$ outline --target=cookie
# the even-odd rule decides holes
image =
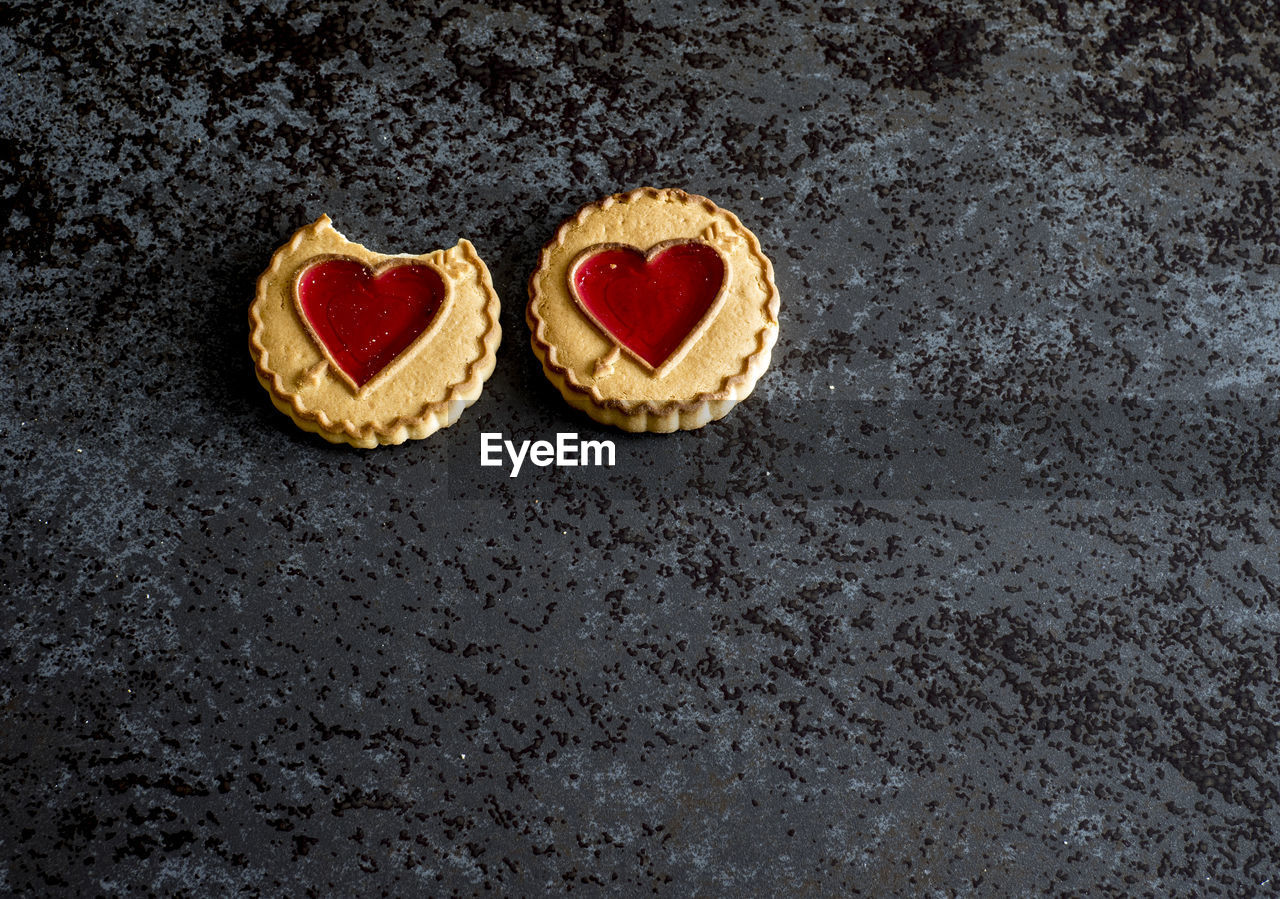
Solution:
[[[367,448],[425,437],[457,420],[464,408],[475,402],[495,365],[495,353],[500,341],[499,302],[486,267],[469,241],[423,255],[383,255],[347,240],[325,215],[297,232],[275,254],[257,283],[256,296],[249,310],[250,348],[259,380],[277,407],[300,427],[333,442]]]
[[[543,249],[530,281],[526,314],[532,345],[546,375],[570,404],[600,422],[631,431],[665,432],[697,428],[726,414],[749,394],[768,365],[778,333],[779,299],[771,265],[755,236],[733,215],[707,199],[673,189],[644,188],[589,204],[563,223]]]

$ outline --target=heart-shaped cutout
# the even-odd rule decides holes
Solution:
[[[330,256],[312,262],[300,270],[294,282],[295,307],[330,365],[358,395],[394,369],[394,363],[433,335],[448,294],[445,280],[434,268],[423,263],[392,260],[373,269],[352,257]]]
[[[677,363],[702,334],[722,305],[730,271],[723,256],[711,245],[695,240],[664,241],[645,251],[626,244],[599,244],[585,249],[575,260],[569,270],[570,292],[577,304],[597,327],[652,374],[659,377]]]

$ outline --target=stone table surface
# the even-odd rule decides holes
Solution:
[[[0,893],[39,895],[964,895],[1271,895],[1280,881],[1280,479],[1276,475],[1280,238],[1277,211],[1280,44],[1270,3],[904,3],[605,6],[270,2],[226,4],[7,2],[0,12]],[[541,244],[579,204],[642,185],[685,187],[738,213],[772,255],[783,300],[781,338],[758,391],[724,420],[695,433],[634,437],[597,426],[562,403],[528,349],[524,286]],[[484,397],[453,427],[426,440],[368,452],[326,445],[275,411],[255,380],[246,345],[248,299],[275,246],[324,212],[350,237],[386,252],[421,252],[468,237],[488,263],[503,304],[504,342]],[[526,469],[517,479],[477,463],[482,432],[529,440],[570,432],[617,441],[614,469]]]

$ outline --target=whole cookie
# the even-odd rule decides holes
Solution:
[[[732,214],[705,198],[674,189],[644,188],[588,204],[563,223],[541,252],[539,265],[530,277],[527,313],[532,345],[546,375],[569,403],[598,421],[632,431],[666,432],[697,428],[723,416],[749,394],[768,365],[778,332],[779,297],[770,263],[755,236]]]
[[[332,442],[368,448],[424,437],[451,424],[477,399],[495,364],[495,353],[500,340],[499,303],[486,266],[466,239],[452,248],[421,255],[383,255],[348,240],[324,216],[298,231],[275,254],[257,284],[256,296],[249,310],[250,348],[258,379],[278,408],[299,426]]]

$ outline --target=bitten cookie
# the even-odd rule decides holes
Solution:
[[[298,426],[334,442],[367,448],[425,437],[453,423],[480,395],[484,382],[493,371],[500,338],[499,302],[486,267],[468,241],[423,255],[382,255],[348,240],[324,216],[300,230],[274,254],[269,268],[258,278],[256,296],[249,310],[250,348],[258,378],[278,409],[291,417]]]
[[[733,215],[707,199],[672,189],[644,188],[589,204],[563,223],[542,251],[538,266],[530,277],[527,316],[533,349],[546,375],[570,404],[600,422],[632,431],[666,432],[697,428],[723,416],[749,394],[768,365],[778,332],[779,298],[771,266],[755,236]]]

